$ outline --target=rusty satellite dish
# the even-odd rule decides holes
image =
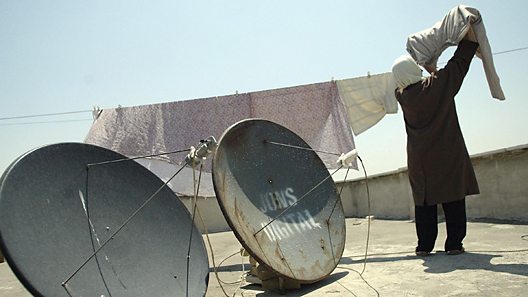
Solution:
[[[209,270],[207,253],[200,233],[194,225],[187,211],[176,195],[155,175],[134,161],[119,162],[88,166],[95,163],[127,158],[116,152],[92,145],[76,143],[61,143],[42,147],[27,153],[16,160],[6,171],[0,180],[0,246],[10,267],[29,292],[36,296],[107,296],[204,296],[207,289]],[[149,197],[154,198],[145,204]]]
[[[334,270],[342,255],[345,243],[345,224],[343,208],[334,183],[326,167],[316,153],[296,134],[284,127],[266,120],[250,119],[236,123],[226,130],[219,141],[217,150],[213,160],[213,182],[218,201],[228,223],[243,246],[257,261],[282,277],[308,283],[323,279]]]

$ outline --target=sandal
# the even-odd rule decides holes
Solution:
[[[425,251],[416,251],[415,254],[420,257],[426,257],[431,255],[431,252]]]
[[[461,254],[465,252],[465,249],[463,248],[459,249],[458,249],[446,251],[447,255],[457,255]]]

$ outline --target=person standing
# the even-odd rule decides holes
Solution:
[[[416,250],[417,256],[427,256],[433,250],[438,232],[437,205],[442,204],[445,215],[447,238],[443,247],[448,255],[456,255],[464,252],[463,241],[466,235],[466,220],[465,199],[466,195],[479,194],[479,188],[459,124],[454,98],[460,89],[478,45],[470,28],[470,33],[460,42],[453,56],[444,68],[439,70],[430,66],[423,67],[432,74],[428,77],[422,77],[422,70],[410,56],[402,56],[393,63],[392,71],[397,87],[395,95],[403,111],[407,136],[408,174],[415,206],[415,220],[418,243]]]

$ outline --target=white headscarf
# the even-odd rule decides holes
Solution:
[[[423,79],[422,74],[422,70],[417,64],[411,56],[407,55],[403,55],[395,60],[392,67],[392,71],[395,83],[399,90],[401,90],[410,85],[420,81]]]

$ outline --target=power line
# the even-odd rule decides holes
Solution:
[[[0,117],[0,121],[3,120],[9,120],[27,118],[29,118],[55,116],[71,114],[75,114],[93,112],[93,110],[79,110],[77,111],[72,111],[53,113],[38,114],[30,115],[15,116],[7,117]],[[93,119],[84,119],[80,120],[49,121],[33,122],[18,123],[0,124],[0,126],[25,125],[34,124],[56,123],[63,122],[70,122],[87,121]],[[523,47],[497,52],[492,53],[492,55],[499,55],[514,52],[528,50],[528,45],[527,47]],[[442,65],[448,63],[447,62],[439,62],[438,65]]]
[[[528,48],[528,47],[524,47],[520,48],[508,50],[503,51],[499,52],[492,53],[492,55],[498,55],[506,53],[514,52],[523,50],[527,50]]]
[[[4,117],[0,118],[0,120],[8,120],[26,118],[42,117],[53,116],[70,114],[74,114],[92,112],[92,110],[81,110],[79,111],[73,111],[54,113],[40,114],[30,115],[16,116],[8,117]]]
[[[507,50],[492,53],[492,56],[499,55],[507,53],[515,52],[519,51],[528,50],[528,47],[522,47],[520,48],[519,48]],[[438,65],[442,65],[447,64],[447,61],[445,61],[437,63]]]
[[[48,121],[30,122],[11,123],[0,123],[0,126],[6,126],[25,125],[40,124],[57,123],[74,122],[89,121],[93,121],[93,119],[77,119],[75,120],[62,120]]]

